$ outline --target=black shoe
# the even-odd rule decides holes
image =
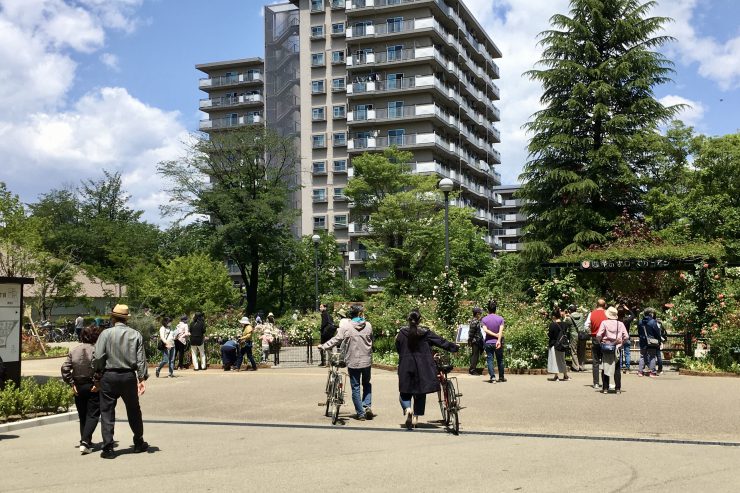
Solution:
[[[159,378],[160,373],[160,369],[158,367],[155,371],[155,374],[156,378]]]
[[[115,458],[115,454],[113,449],[111,448],[104,448],[102,452],[100,457],[104,459],[111,459]]]
[[[365,408],[365,416],[367,420],[372,420],[375,416],[375,415],[370,407],[366,407],[368,408]]]
[[[141,442],[137,443],[134,444],[134,453],[142,453],[147,451],[149,447],[149,444],[145,441],[142,440]]]
[[[497,381],[500,383],[507,382],[507,379],[505,378],[499,378]]]

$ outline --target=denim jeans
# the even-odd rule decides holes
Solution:
[[[629,341],[623,345],[622,367],[629,371],[631,363],[631,342]]]
[[[252,354],[253,344],[252,342],[248,342],[239,350],[237,358],[236,367],[238,370],[241,366],[245,355],[246,355],[253,369],[257,369],[257,365]]]
[[[168,365],[169,373],[171,376],[174,371],[175,350],[174,346],[165,350],[161,351],[162,355],[162,360],[158,367],[158,372],[166,365]]]
[[[487,366],[490,379],[495,379],[495,375],[493,367],[493,360],[495,355],[497,362],[497,366],[499,375],[499,379],[504,379],[504,356],[503,341],[501,345],[498,349],[495,344],[486,344],[485,347]]]
[[[422,394],[400,393],[400,402],[403,413],[407,409],[412,407],[412,396],[413,398],[413,414],[419,416],[423,416],[425,411],[426,394]]]
[[[236,348],[229,346],[221,346],[221,352],[222,362],[224,370],[228,371],[236,364],[238,351]]]
[[[371,377],[371,367],[367,367],[363,368],[348,368],[352,393],[352,399],[356,412],[358,416],[364,416],[365,412],[365,409],[371,407],[372,386],[370,381]],[[362,399],[360,396],[360,385],[362,385]]]

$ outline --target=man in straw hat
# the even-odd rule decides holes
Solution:
[[[118,398],[122,399],[126,407],[129,425],[133,433],[134,453],[146,452],[149,446],[143,437],[143,424],[139,398],[145,391],[144,381],[148,378],[147,363],[145,354],[143,337],[139,332],[126,325],[129,315],[128,305],[117,304],[113,309],[110,316],[112,327],[102,332],[95,346],[93,357],[93,366],[97,372],[102,372],[100,391],[101,428],[103,439],[102,458],[113,458],[115,409]]]

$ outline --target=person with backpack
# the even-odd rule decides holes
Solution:
[[[601,324],[606,318],[606,303],[605,299],[601,298],[597,300],[597,305],[595,310],[591,311],[587,317],[585,324],[586,328],[590,329],[591,340],[593,388],[597,389],[601,389],[600,378],[600,366],[602,362],[602,355],[600,346],[596,339],[596,335]]]
[[[606,316],[606,320],[602,321],[596,335],[596,340],[599,345],[602,355],[602,393],[617,393],[621,392],[621,382],[619,376],[619,360],[617,355],[624,343],[629,340],[629,336],[623,323],[618,320],[618,310],[614,307],[609,307],[605,312]]]
[[[197,311],[194,316],[189,328],[190,330],[191,357],[195,371],[206,370],[206,356],[204,343],[206,330],[205,325],[205,318],[203,312]]]
[[[572,304],[568,308],[564,323],[568,324],[569,329],[571,360],[571,371],[576,372],[585,371],[585,359],[586,343],[590,336],[590,330],[585,327],[585,318],[583,314],[579,312],[576,305]]]
[[[336,331],[333,321],[327,309],[326,305],[322,303],[319,308],[321,315],[320,338],[320,343],[324,344],[330,340],[334,335]],[[318,367],[326,367],[326,350],[319,349],[321,361]]]
[[[656,311],[652,308],[646,308],[643,313],[643,317],[638,323],[638,333],[640,352],[640,358],[638,368],[638,377],[647,376],[657,376],[656,367],[657,354],[659,350],[661,341],[661,332],[656,320]],[[649,370],[646,374],[645,369],[646,363]]]
[[[481,321],[482,309],[479,307],[474,307],[472,311],[473,317],[469,323],[468,340],[468,344],[471,349],[471,353],[469,369],[469,375],[478,375],[479,374],[477,367],[481,351],[484,347],[484,342],[483,333],[481,329]]]
[[[165,365],[168,365],[169,373],[170,378],[174,377],[175,347],[175,337],[176,331],[170,327],[172,319],[168,317],[164,317],[159,332],[158,348],[162,354],[162,359],[155,372],[156,377],[159,378],[161,370]]]
[[[567,373],[567,365],[565,359],[565,354],[570,345],[569,330],[569,326],[561,321],[566,313],[557,306],[551,314],[552,321],[549,326],[548,333],[548,357],[547,372],[555,375],[547,380],[556,382],[560,380],[565,381],[571,380]],[[562,380],[558,377],[561,373],[563,374]]]

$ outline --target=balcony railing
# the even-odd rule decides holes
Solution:
[[[201,78],[199,81],[199,88],[204,89],[237,85],[244,84],[263,82],[263,74],[259,72],[252,72],[248,73],[242,73],[226,76],[221,76],[209,78]]]
[[[203,110],[215,108],[224,108],[250,104],[255,103],[262,103],[264,100],[262,94],[254,94],[250,95],[241,95],[236,97],[228,96],[200,99],[199,108]]]
[[[199,130],[213,130],[237,127],[256,124],[260,124],[264,121],[261,115],[244,115],[236,117],[226,117],[209,120],[200,120]]]

